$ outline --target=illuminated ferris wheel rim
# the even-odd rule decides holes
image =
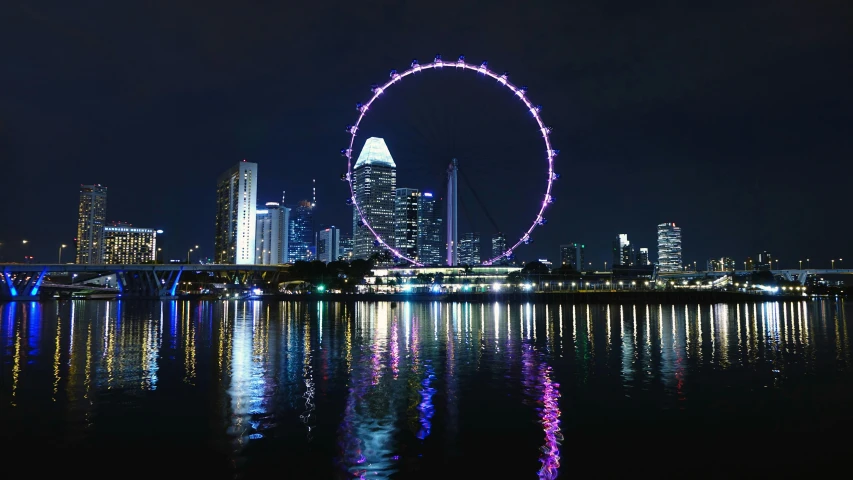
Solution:
[[[527,87],[518,87],[508,81],[508,75],[504,73],[499,75],[487,68],[487,62],[477,65],[465,62],[463,55],[456,61],[443,61],[438,54],[433,62],[421,65],[415,60],[408,69],[401,73],[392,70],[388,81],[382,85],[372,87],[373,95],[367,103],[356,105],[360,113],[355,124],[347,127],[347,131],[351,136],[348,148],[341,152],[347,159],[347,172],[345,178],[349,185],[351,193],[350,201],[355,208],[363,225],[372,233],[376,240],[396,257],[407,261],[417,266],[423,266],[423,264],[414,259],[408,257],[387,243],[374,229],[366,219],[356,199],[353,174],[352,153],[357,131],[369,108],[388,88],[409,75],[431,69],[451,68],[469,70],[495,79],[498,83],[512,91],[515,96],[521,100],[532,114],[538,125],[545,144],[548,165],[546,191],[540,207],[532,224],[515,244],[499,255],[484,262],[483,265],[491,265],[503,258],[509,258],[513,251],[522,244],[527,244],[532,241],[531,236],[536,227],[546,223],[543,213],[547,207],[554,200],[551,194],[553,183],[559,176],[554,170],[554,159],[560,151],[551,148],[550,135],[551,129],[545,125],[539,113],[541,108],[535,105],[526,96]]]

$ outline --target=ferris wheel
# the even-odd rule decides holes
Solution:
[[[522,102],[537,124],[545,147],[544,157],[546,162],[544,195],[537,207],[537,213],[531,224],[515,243],[498,255],[483,262],[482,265],[491,265],[501,260],[510,258],[516,248],[523,244],[532,243],[532,231],[548,222],[543,215],[547,207],[555,201],[552,195],[553,182],[561,177],[554,170],[554,160],[560,151],[553,148],[550,138],[551,128],[545,125],[540,114],[541,107],[532,103],[527,97],[527,87],[515,85],[509,81],[507,73],[498,74],[488,68],[487,61],[478,65],[466,62],[464,56],[459,56],[456,61],[444,61],[439,54],[431,63],[421,64],[414,59],[409,68],[402,72],[391,70],[389,79],[386,83],[372,87],[373,96],[365,103],[357,103],[359,114],[355,123],[345,128],[350,137],[349,146],[340,152],[347,158],[347,169],[344,179],[348,182],[351,195],[349,202],[355,209],[363,226],[368,229],[375,238],[377,244],[385,248],[395,257],[417,266],[423,266],[418,260],[405,255],[388,243],[382,237],[370,223],[356,197],[355,176],[353,172],[353,148],[358,131],[372,105],[389,88],[411,75],[432,70],[437,71],[447,68],[471,72],[494,80],[500,85],[505,87]]]

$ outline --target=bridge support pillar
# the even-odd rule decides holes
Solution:
[[[38,270],[30,272],[11,272],[5,269],[0,277],[0,299],[5,300],[34,300],[38,299],[38,293],[47,272],[44,270]]]
[[[120,272],[116,275],[119,288],[123,297],[128,298],[174,298],[177,293],[177,289],[183,268],[176,271],[169,271],[143,270],[128,272]]]

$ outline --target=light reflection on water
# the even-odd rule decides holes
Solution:
[[[844,302],[790,301],[728,305],[523,305],[440,303],[263,303],[258,301],[145,303],[74,301],[57,303],[11,303],[0,306],[0,338],[4,346],[0,395],[2,417],[15,424],[34,420],[52,425],[60,445],[98,445],[104,427],[111,421],[121,432],[124,416],[101,416],[120,407],[150,421],[128,427],[124,440],[131,441],[135,435],[169,439],[179,434],[225,458],[236,473],[258,464],[333,465],[340,478],[400,478],[417,471],[431,472],[439,465],[466,464],[464,458],[493,441],[508,442],[499,461],[548,479],[560,475],[563,439],[612,414],[612,408],[632,407],[652,416],[662,411],[715,413],[705,406],[768,388],[782,391],[815,375],[849,375],[852,360]],[[177,409],[185,418],[181,421],[159,421],[165,407]],[[725,393],[702,387],[719,381]],[[45,401],[59,407],[45,410]]]

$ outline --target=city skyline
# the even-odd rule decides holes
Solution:
[[[227,51],[215,48],[220,38],[201,26],[197,43],[180,40],[180,48],[150,48],[175,41],[173,26],[161,26],[149,32],[154,42],[143,42],[144,35],[116,35],[105,12],[33,12],[13,7],[3,19],[2,35],[23,46],[6,59],[14,74],[0,79],[0,98],[5,106],[0,131],[0,148],[7,171],[0,183],[10,198],[27,198],[32,208],[5,208],[0,216],[0,259],[22,261],[24,254],[47,262],[62,244],[71,245],[76,231],[72,201],[77,185],[98,183],[111,187],[110,216],[165,230],[162,245],[170,258],[184,258],[187,249],[199,244],[201,256],[213,258],[213,184],[218,173],[244,158],[262,165],[264,178],[277,179],[259,187],[259,198],[277,198],[285,186],[294,198],[311,198],[314,178],[325,223],[347,226],[346,185],[337,180],[346,167],[337,153],[347,139],[342,126],[353,122],[355,104],[369,95],[368,87],[416,58],[431,59],[437,53],[489,61],[493,69],[509,69],[511,79],[529,86],[553,132],[560,174],[547,226],[536,230],[533,243],[516,251],[519,260],[554,259],[561,243],[584,242],[590,261],[604,266],[614,232],[627,232],[633,244],[654,247],[657,223],[670,220],[685,228],[684,264],[725,256],[740,261],[764,250],[773,251],[783,267],[807,258],[824,263],[853,255],[846,240],[852,232],[846,216],[847,193],[834,188],[824,174],[847,179],[853,150],[846,136],[853,97],[844,84],[850,65],[842,60],[849,35],[834,8],[777,6],[784,13],[770,20],[754,7],[714,6],[712,22],[695,22],[696,7],[669,10],[642,24],[647,35],[627,35],[625,26],[646,18],[633,7],[615,19],[604,6],[591,6],[579,17],[568,4],[547,15],[536,9],[519,13],[510,37],[498,30],[473,38],[459,33],[473,19],[497,18],[493,12],[459,12],[442,38],[409,27],[406,18],[423,18],[423,7],[408,5],[370,17],[362,6],[350,5],[331,13],[307,12],[319,28],[235,27]],[[462,79],[449,70],[406,85],[377,106],[359,139],[383,134],[399,159],[398,183],[441,192],[444,165],[458,157],[492,213],[511,245],[521,234],[517,223],[529,222],[541,191],[541,169],[531,158],[541,150],[529,119],[514,101],[476,78]],[[54,24],[84,23],[106,53],[94,53],[85,40]],[[360,46],[348,44],[342,28],[356,17],[364,22]],[[208,11],[192,14],[208,27],[225,7],[213,4]],[[307,50],[290,47],[294,39],[337,46]],[[490,223],[480,218],[477,224],[460,230],[492,235]],[[160,14],[153,5],[136,12],[143,23]],[[28,195],[34,181],[51,195]],[[662,45],[652,31],[673,39],[671,49]],[[32,58],[64,58],[68,62],[31,63]],[[758,23],[767,27],[762,37],[746,27]],[[803,192],[793,200],[779,194],[787,189]],[[271,52],[292,60],[270,63]],[[503,198],[501,192],[516,191],[524,198]],[[297,74],[285,66],[293,61],[303,66]],[[516,190],[506,188],[513,180],[522,183]],[[469,197],[471,215],[478,205]],[[389,33],[399,40],[389,46]]]

